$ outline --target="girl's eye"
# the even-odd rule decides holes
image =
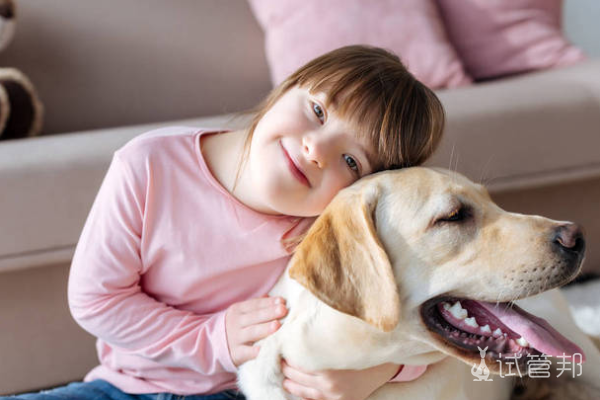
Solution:
[[[348,155],[343,155],[344,159],[349,168],[354,172],[358,174],[359,173],[359,169],[358,164],[352,157]]]
[[[312,108],[314,113],[321,122],[322,123],[323,123],[325,119],[325,115],[323,110],[321,106],[319,104],[315,103],[313,103]]]

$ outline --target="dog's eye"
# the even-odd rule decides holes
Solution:
[[[437,223],[455,222],[459,222],[463,221],[468,217],[469,213],[468,209],[465,207],[459,207],[461,208],[457,208],[447,215],[439,219],[438,219]]]

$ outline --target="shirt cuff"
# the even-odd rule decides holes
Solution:
[[[232,361],[230,352],[228,347],[228,343],[226,330],[225,325],[225,319],[226,309],[215,316],[216,319],[215,330],[218,345],[216,347],[216,354],[217,358],[220,362],[225,371],[233,373],[237,373],[237,368]]]
[[[419,366],[405,365],[401,365],[397,373],[394,377],[389,380],[389,382],[405,382],[414,380],[421,376],[426,370],[428,366]]]

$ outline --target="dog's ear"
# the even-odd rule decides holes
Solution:
[[[374,215],[378,200],[379,188],[371,184],[357,190],[342,192],[334,199],[312,226],[294,254],[289,271],[291,277],[300,283],[319,299],[337,310],[359,318],[386,332],[391,331],[399,321],[400,306],[398,290],[390,262],[378,238],[375,227]]]

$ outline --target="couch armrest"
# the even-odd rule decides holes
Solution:
[[[489,82],[458,89],[438,92],[446,109],[448,117],[447,131],[440,147],[429,164],[457,170],[476,181],[483,181],[492,192],[547,185],[580,179],[587,179],[600,176],[600,103],[600,60],[590,60],[569,68],[557,69]]]
[[[230,115],[165,123],[118,128],[17,140],[0,143],[0,219],[2,226],[0,233],[0,272],[9,270],[70,262],[86,218],[115,150],[132,138],[148,130],[167,125],[184,125],[208,127],[221,127],[232,124]]]

